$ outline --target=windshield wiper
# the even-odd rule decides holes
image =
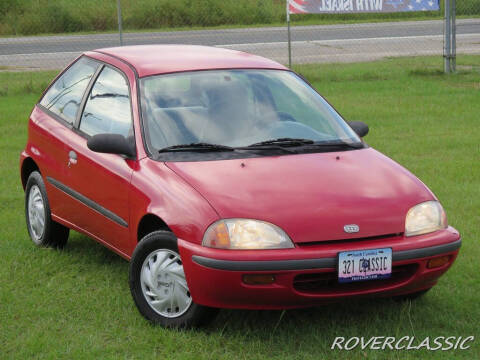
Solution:
[[[223,145],[199,142],[199,143],[182,144],[170,146],[158,150],[159,153],[167,152],[186,151],[234,151],[235,149],[231,147]]]
[[[315,142],[313,140],[292,138],[280,138],[276,139],[268,140],[241,147],[232,147],[224,145],[198,142],[199,143],[182,144],[170,146],[158,150],[159,153],[170,152],[192,151],[205,152],[224,151],[247,150],[270,150],[275,149],[290,153],[298,153],[292,149],[288,149],[288,147],[292,147],[306,145],[316,147],[344,147],[356,149],[363,148],[364,144],[360,142],[358,143],[349,143],[341,141]]]
[[[338,140],[318,142],[309,139],[295,138],[279,138],[255,143],[242,148],[245,149],[272,149],[270,148],[283,149],[285,152],[298,153],[298,151],[291,150],[289,147],[296,147],[305,146],[309,148],[323,147],[330,148],[343,148],[360,149],[366,147],[362,142],[354,143],[349,143],[344,141]]]
[[[298,146],[305,145],[314,144],[314,141],[309,139],[297,138],[280,138],[276,139],[273,139],[255,143],[251,144],[246,147],[254,147],[267,145],[288,146]]]
[[[357,149],[364,148],[365,146],[362,142],[352,143],[350,143],[342,141],[327,141],[325,142],[320,142],[312,144],[312,146],[319,147],[339,147]]]

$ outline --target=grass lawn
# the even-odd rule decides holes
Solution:
[[[392,59],[374,63],[300,66],[296,69],[307,77],[347,119],[365,121],[371,126],[366,142],[411,170],[433,190],[446,209],[450,223],[462,232],[463,247],[455,265],[425,297],[413,302],[400,303],[389,300],[358,300],[311,309],[285,311],[223,311],[207,329],[183,331],[168,330],[152,326],[139,315],[130,296],[127,279],[128,263],[102,246],[78,233],[72,233],[64,251],[36,248],[28,238],[23,211],[23,193],[19,179],[18,158],[27,136],[27,119],[33,105],[54,73],[0,73],[0,249],[3,259],[0,269],[0,358],[94,358],[269,359],[320,359],[328,357],[370,359],[480,358],[480,309],[478,298],[480,291],[479,259],[480,217],[480,56],[461,56],[459,60],[460,73],[449,76],[441,74],[441,57]],[[438,352],[419,351],[330,351],[334,337],[413,336],[422,341],[426,336],[476,336],[471,350]]]

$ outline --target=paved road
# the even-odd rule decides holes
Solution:
[[[441,54],[443,50],[443,21],[412,21],[406,22],[373,23],[340,25],[299,26],[292,28],[292,39],[293,59],[295,63],[346,61],[367,61],[389,56]],[[247,51],[272,58],[283,63],[287,63],[286,27],[271,27],[269,28],[257,28],[139,33],[124,33],[124,44],[168,44],[175,43],[211,45]],[[118,46],[119,42],[118,34],[99,34],[97,35],[84,35],[6,38],[0,38],[0,66],[20,69],[51,68],[60,68],[83,51],[105,47]],[[457,20],[457,49],[459,53],[480,53],[480,19]]]

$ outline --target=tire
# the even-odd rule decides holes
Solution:
[[[393,297],[394,300],[397,301],[408,301],[408,300],[412,301],[417,299],[423,296],[430,290],[431,290],[431,287],[417,292],[407,294]]]
[[[178,251],[177,240],[173,233],[166,231],[155,231],[145,236],[138,244],[132,256],[129,271],[129,283],[132,296],[140,313],[152,323],[171,328],[186,328],[204,325],[213,320],[218,310],[194,303],[188,290],[188,286],[186,281],[180,256]],[[160,271],[156,270],[160,266]]]
[[[27,182],[25,192],[25,212],[27,227],[31,239],[35,245],[44,247],[63,248],[67,242],[69,234],[69,229],[51,219],[51,213],[45,186],[42,177],[39,172],[35,171],[30,174]]]

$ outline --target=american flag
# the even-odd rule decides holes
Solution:
[[[384,4],[392,6],[395,9],[403,9],[403,11],[424,11],[439,10],[439,4],[438,0],[385,0]]]
[[[438,0],[410,0],[408,5],[407,6],[408,10],[411,11],[421,11],[438,10],[439,8],[439,4]]]

